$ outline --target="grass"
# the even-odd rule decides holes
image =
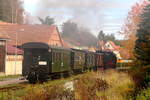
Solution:
[[[121,72],[120,72],[113,70],[107,70],[109,71],[99,72],[90,72],[83,74],[64,79],[55,80],[47,82],[43,84],[34,84],[36,85],[25,84],[26,88],[15,91],[8,91],[4,93],[1,93],[0,91],[0,96],[1,96],[0,100],[2,99],[5,100],[48,100],[125,100],[129,99],[130,95],[134,90],[134,83],[128,74]],[[1,95],[3,94],[3,99]]]
[[[26,98],[26,96],[31,95],[32,95],[31,97],[33,97],[34,94],[35,97],[37,93],[38,96],[38,91],[40,91],[49,88],[47,89],[51,89],[51,86],[55,91],[55,89],[60,91],[60,87],[61,89],[60,85],[63,84],[64,84],[68,81],[71,81],[73,79],[77,77],[78,76],[74,76],[69,78],[56,80],[51,81],[41,84],[14,84],[8,85],[1,87],[0,88],[17,86],[20,87],[18,86],[22,87],[21,86],[27,87],[26,88],[13,91],[11,90],[5,92],[1,92],[0,90],[0,100],[22,100],[22,99],[29,100],[37,100],[37,99],[31,99],[30,97],[28,98],[30,99]],[[39,98],[38,100],[41,100]]]
[[[6,75],[4,76],[0,76],[0,81],[5,81],[3,80],[9,79],[18,78],[22,76],[20,75]]]

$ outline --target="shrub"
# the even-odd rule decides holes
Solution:
[[[150,98],[150,88],[148,88],[143,90],[137,95],[136,100],[149,100]]]
[[[87,75],[81,76],[75,83],[75,96],[76,100],[109,100],[126,100],[129,96],[134,90],[134,84],[132,80],[128,74],[122,72],[118,72],[114,70],[107,70],[107,71],[96,73],[87,73]]]
[[[41,100],[74,100],[74,95],[73,91],[72,91],[69,89],[65,89],[63,85],[59,84],[60,85],[48,86],[44,86],[41,88],[32,88],[28,91],[31,91],[26,95],[23,97],[21,98],[24,100],[38,100],[36,99]]]

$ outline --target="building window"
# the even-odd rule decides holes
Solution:
[[[6,42],[4,41],[0,41],[0,46],[4,46]]]

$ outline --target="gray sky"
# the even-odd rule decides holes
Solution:
[[[119,30],[120,31],[123,24],[126,18],[128,13],[133,5],[140,0],[24,0],[24,6],[27,12],[29,12],[31,15],[36,16],[44,17],[49,15],[50,16],[55,18],[56,22],[57,25],[61,25],[64,21],[69,20],[75,21],[76,22],[80,25],[86,27],[90,29],[94,35],[97,35],[100,30],[102,30],[107,34],[111,34],[111,33],[115,34],[117,38],[122,38],[117,34],[116,34]]]

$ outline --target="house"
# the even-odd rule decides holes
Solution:
[[[4,74],[7,75],[8,75],[22,74],[22,65],[23,55],[23,51],[22,50],[15,47],[11,45],[6,45],[6,55],[5,62],[6,60],[5,65],[5,67],[4,65],[5,70]]]
[[[4,59],[0,61],[0,73],[2,73],[6,75],[22,74],[22,67],[23,51],[17,48],[17,46],[19,46],[27,42],[41,42],[46,43],[50,45],[62,47],[63,46],[63,42],[60,36],[58,29],[55,25],[50,26],[46,25],[21,25],[8,23],[2,22],[0,22],[0,39],[5,39],[5,42],[4,40],[0,40],[0,44],[4,41],[3,45],[0,49],[3,55],[0,59]]]
[[[116,45],[114,42],[110,41],[105,42],[101,41],[99,42],[100,48],[100,50],[107,51],[112,51],[115,55],[116,53],[117,59],[122,59],[120,52],[120,48],[122,47]]]

